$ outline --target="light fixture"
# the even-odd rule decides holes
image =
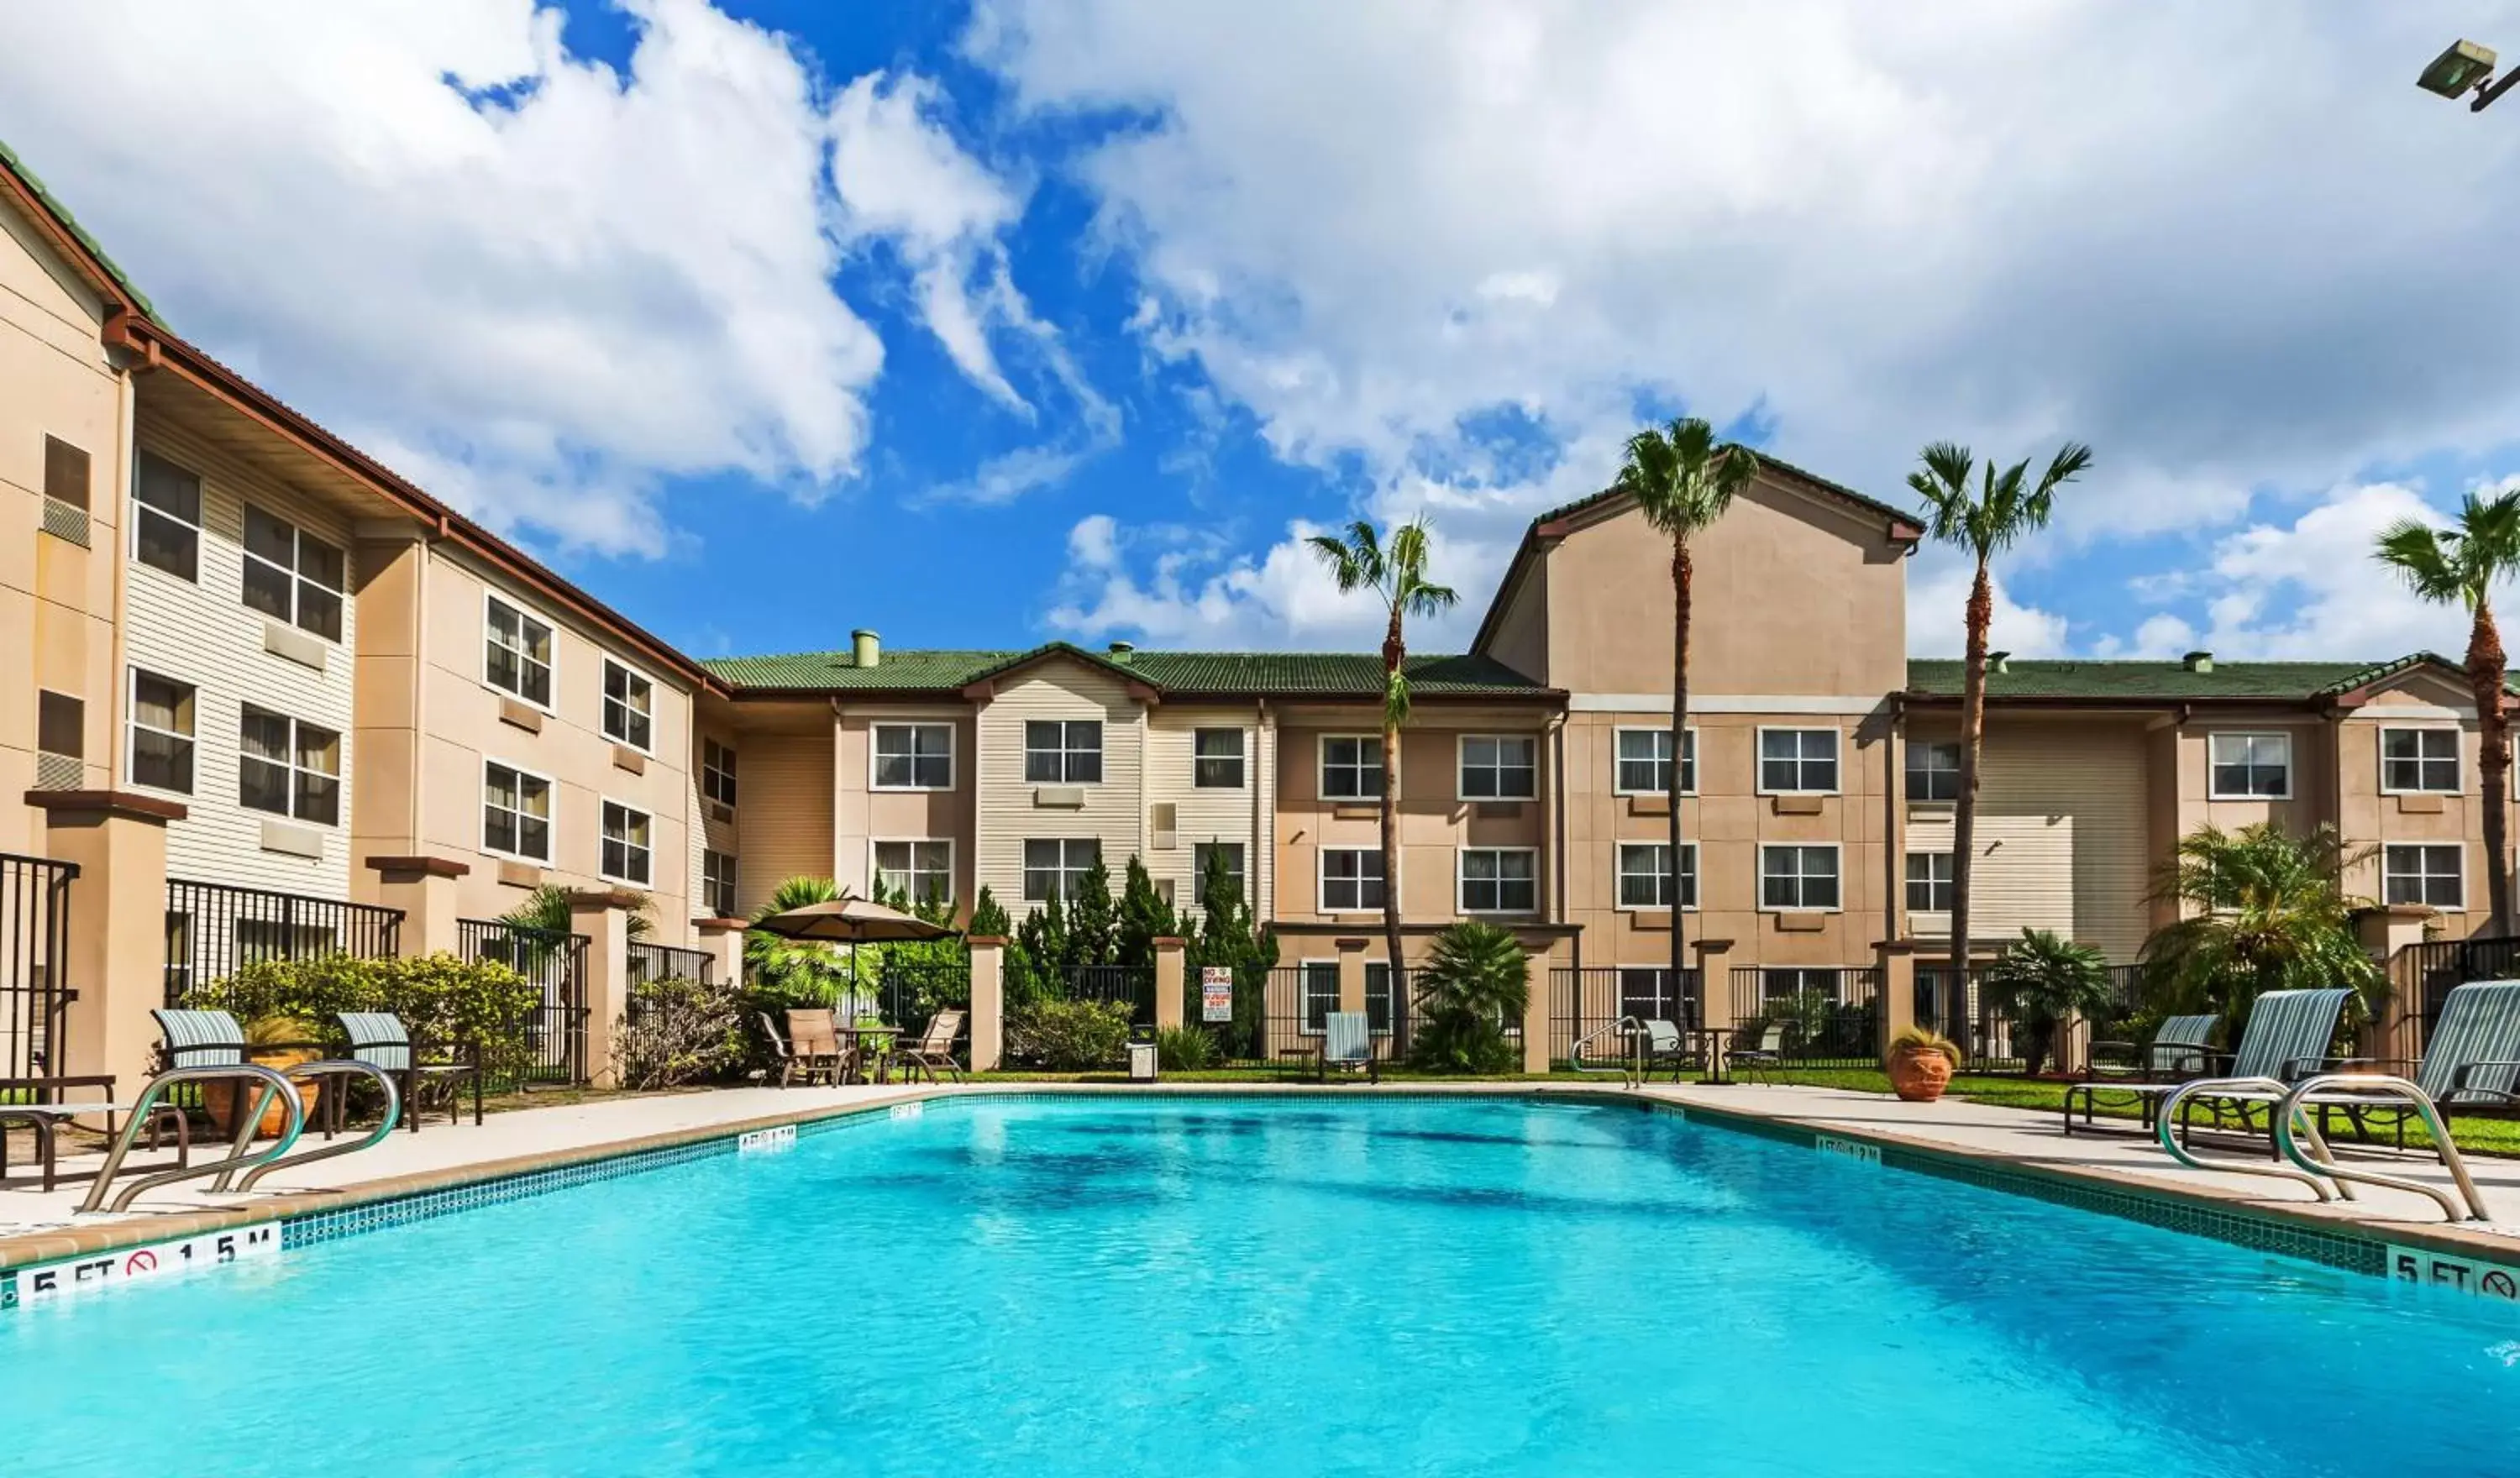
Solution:
[[[2498,58],[2494,49],[2461,38],[2442,53],[2419,74],[2418,87],[2452,101],[2474,92],[2470,105],[2472,111],[2482,111],[2520,79],[2519,67],[2498,82],[2492,77]]]

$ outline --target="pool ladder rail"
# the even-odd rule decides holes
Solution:
[[[1621,1076],[1625,1087],[1639,1087],[1644,1079],[1642,1045],[1647,1034],[1642,1022],[1634,1016],[1622,1016],[1618,1021],[1583,1036],[1571,1046],[1570,1058],[1573,1070],[1579,1073]],[[1624,1040],[1628,1048],[1625,1055],[1610,1060],[1616,1064],[1588,1065],[1585,1050],[1590,1044],[1612,1038]]]
[[[2191,1168],[2266,1176],[2304,1184],[2321,1202],[2356,1199],[2355,1185],[2363,1184],[2416,1193],[2435,1201],[2450,1222],[2490,1221],[2483,1198],[2433,1099],[2411,1081],[2392,1074],[2323,1073],[2290,1085],[2272,1078],[2208,1079],[2182,1084],[2164,1097],[2154,1127],[2159,1143],[2177,1161]],[[2335,1108],[2394,1108],[2413,1113],[2424,1125],[2437,1157],[2449,1172],[2457,1195],[2426,1182],[2341,1162],[2327,1142],[2311,1109]],[[2272,1138],[2278,1156],[2290,1165],[2198,1156],[2182,1140],[2183,1120],[2189,1102],[2201,1097],[2270,1104]]]
[[[390,1075],[372,1064],[352,1059],[318,1059],[280,1069],[253,1063],[176,1067],[152,1078],[129,1108],[126,1122],[78,1209],[81,1214],[127,1211],[140,1195],[164,1186],[210,1177],[212,1191],[249,1190],[269,1173],[352,1153],[382,1142],[398,1124],[401,1107],[398,1088]],[[261,1085],[248,1112],[239,1114],[227,1156],[204,1164],[175,1167],[137,1178],[107,1203],[112,1184],[139,1136],[170,1090],[182,1084],[240,1079]],[[305,1104],[296,1080],[365,1076],[380,1084],[386,1098],[377,1128],[366,1137],[291,1154],[304,1128]],[[286,1123],[269,1148],[255,1149],[253,1138],[275,1098],[285,1107]]]

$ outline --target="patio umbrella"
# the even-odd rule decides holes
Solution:
[[[930,940],[957,936],[958,931],[866,900],[845,897],[799,907],[756,920],[749,927],[782,937],[808,941],[846,942],[850,947],[852,979],[856,977],[856,948],[860,943]]]

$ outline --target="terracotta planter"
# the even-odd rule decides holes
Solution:
[[[1938,1051],[1902,1048],[1892,1053],[1887,1063],[1887,1070],[1896,1096],[1904,1101],[1928,1102],[1938,1100],[1944,1094],[1953,1075],[1953,1065],[1946,1054]]]
[[[203,1106],[222,1139],[232,1135],[237,1116],[262,1092],[263,1085],[241,1079],[206,1083],[202,1088]],[[318,1053],[303,1050],[268,1051],[248,1050],[247,1056],[251,1062],[281,1070],[315,1058]],[[287,1107],[275,1096],[255,1129],[255,1139],[274,1139],[280,1135],[287,1121]],[[309,1125],[315,1120],[322,1084],[310,1081],[297,1084]]]

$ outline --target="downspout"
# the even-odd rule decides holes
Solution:
[[[1265,697],[1256,701],[1255,758],[1253,778],[1253,853],[1249,874],[1255,927],[1273,917],[1275,859],[1275,790],[1278,779],[1275,710]]]

